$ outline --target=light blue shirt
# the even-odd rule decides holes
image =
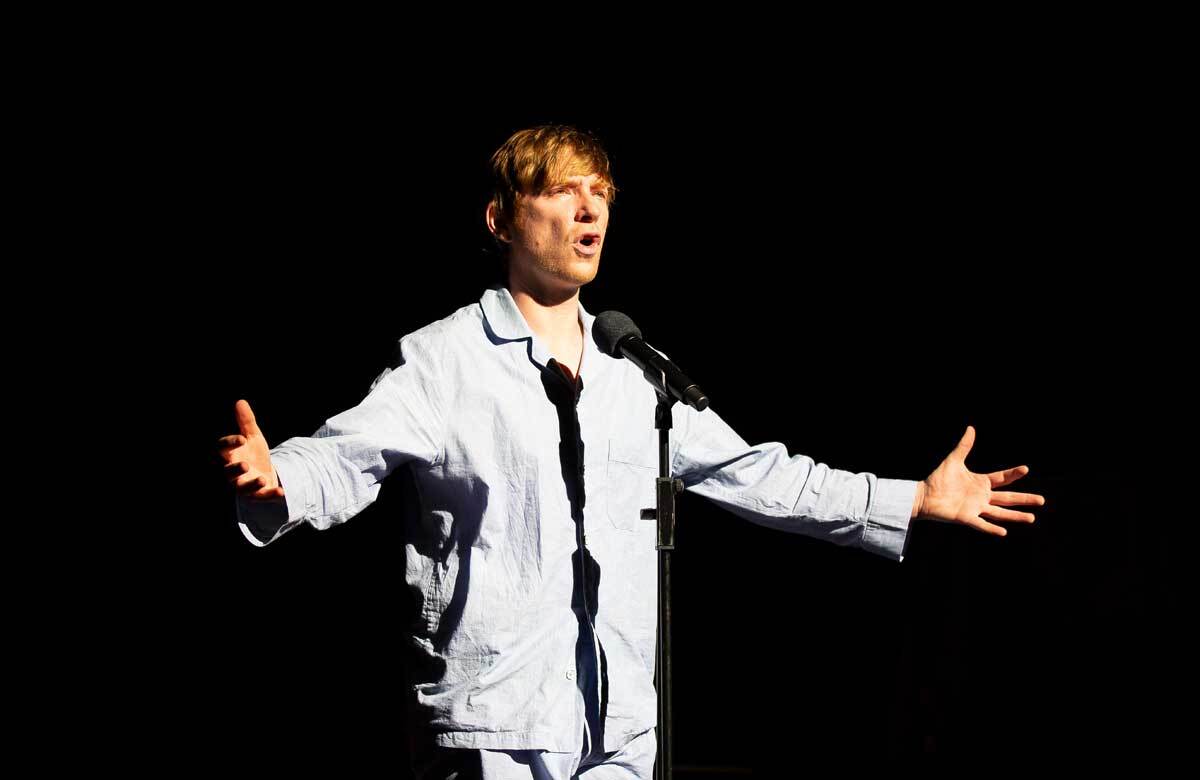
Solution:
[[[350,519],[376,499],[383,478],[399,466],[411,468],[420,511],[405,520],[405,580],[418,596],[411,637],[416,658],[411,701],[443,747],[575,751],[588,724],[581,679],[602,681],[576,667],[576,642],[580,637],[605,658],[608,686],[603,750],[612,752],[656,724],[655,664],[657,576],[656,523],[641,519],[641,509],[655,507],[658,435],[653,426],[657,394],[632,362],[601,354],[591,335],[594,316],[578,306],[585,337],[578,385],[574,390],[504,287],[492,287],[478,301],[399,339],[399,364],[382,372],[359,405],[330,418],[310,437],[293,437],[270,450],[286,499],[264,504],[237,499],[239,525],[249,541],[263,546],[303,523],[322,530]],[[902,560],[917,482],[837,470],[774,442],[749,445],[714,412],[675,404],[670,452],[672,473],[691,490],[749,521]],[[571,605],[579,572],[577,521],[600,576],[588,624]],[[568,402],[555,405],[548,381],[560,382]]]

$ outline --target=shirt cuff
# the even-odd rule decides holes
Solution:
[[[294,464],[287,463],[287,459],[272,455],[273,463],[280,485],[286,491],[283,499],[267,501],[254,501],[240,495],[235,496],[236,511],[239,528],[248,541],[258,547],[266,546],[302,522],[307,514],[307,499],[303,491],[304,481]]]
[[[869,501],[863,538],[863,547],[873,553],[902,562],[906,550],[912,519],[912,507],[915,500],[918,485],[918,481],[881,478],[877,478]]]

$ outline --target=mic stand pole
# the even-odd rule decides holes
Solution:
[[[674,548],[675,526],[675,496],[685,489],[682,480],[673,479],[670,474],[669,435],[672,424],[672,398],[659,392],[654,424],[659,433],[659,476],[656,480],[656,509],[642,509],[641,518],[657,520],[658,580],[658,625],[655,682],[658,698],[657,759],[655,766],[655,780],[672,780],[673,755],[671,649],[670,555]]]

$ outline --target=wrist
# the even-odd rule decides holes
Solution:
[[[921,517],[926,491],[926,485],[924,481],[918,481],[912,507],[912,513],[909,519],[918,519]]]

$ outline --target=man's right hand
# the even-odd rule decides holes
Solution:
[[[285,496],[271,461],[268,444],[257,424],[250,406],[245,400],[238,400],[234,406],[240,434],[222,437],[218,441],[218,453],[224,465],[224,474],[239,495],[254,500],[275,500]]]

